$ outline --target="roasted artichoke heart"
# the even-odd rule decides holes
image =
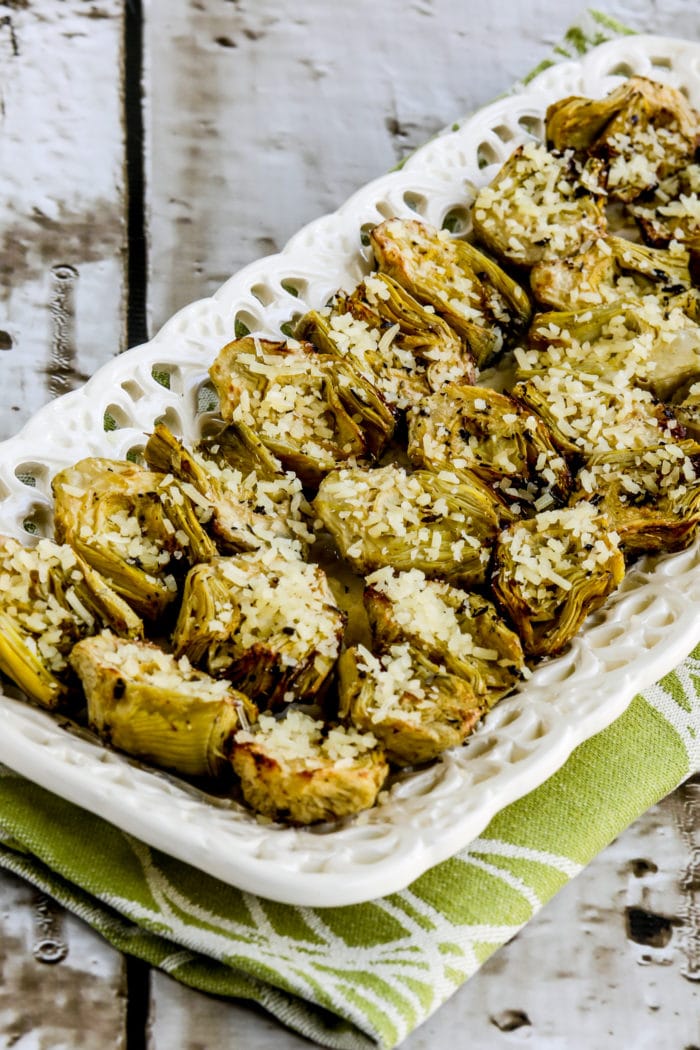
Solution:
[[[221,350],[209,372],[219,394],[223,418],[253,428],[262,442],[282,463],[286,469],[293,470],[305,485],[316,486],[327,472],[344,462],[371,459],[379,455],[394,430],[394,416],[376,389],[353,369],[347,360],[335,355],[318,353],[310,344],[296,341],[274,342],[247,337],[230,343]]]
[[[379,271],[389,275],[419,301],[433,307],[465,341],[479,368],[496,355],[529,320],[531,309],[527,292],[494,262],[467,242],[452,238],[448,231],[439,231],[418,221],[394,218],[381,223],[370,232],[370,239]]]
[[[600,607],[624,577],[624,558],[619,547],[619,537],[591,503],[582,502],[572,507],[542,513],[531,519],[511,525],[500,534],[496,545],[491,588],[500,606],[516,627],[526,654],[537,657],[555,654],[562,650],[580,629],[589,613]]]
[[[675,297],[665,302],[652,294],[636,299],[620,300],[583,311],[564,312],[552,311],[537,315],[528,335],[528,342],[535,352],[529,354],[516,351],[520,375],[549,368],[566,368],[611,379],[617,386],[623,380],[648,389],[660,400],[669,400],[678,389],[686,388],[700,377],[700,325],[687,315],[685,296]]]
[[[484,583],[491,548],[505,508],[497,503],[493,493],[476,476],[465,473],[417,471],[410,475],[400,467],[390,465],[373,470],[345,469],[329,474],[320,487],[313,507],[333,539],[338,549],[357,573],[364,574],[387,565],[402,570],[419,568],[431,577],[439,576],[467,587]]]
[[[694,156],[698,138],[698,117],[680,90],[640,77],[631,77],[601,101],[573,96],[556,102],[548,108],[546,116],[546,135],[548,143],[556,150],[572,149],[602,159],[606,166],[606,189],[611,198],[626,201],[633,200],[645,191],[654,188],[659,180],[690,163]]]
[[[424,573],[415,569],[400,574],[386,567],[367,577],[364,599],[376,648],[384,653],[394,645],[406,642],[452,674],[464,679],[485,707],[489,707],[512,689],[519,680],[524,660],[520,639],[505,623],[492,603],[477,593],[467,593],[444,582],[426,579]]]
[[[367,277],[350,295],[339,292],[331,305],[320,311],[312,311],[301,317],[296,330],[297,338],[309,340],[323,352],[349,358],[354,368],[379,390],[388,405],[402,411],[451,380],[474,381],[477,372],[474,359],[460,337],[441,317],[427,309],[387,274],[376,273]]]
[[[619,449],[638,449],[656,445],[673,438],[678,425],[671,411],[657,403],[650,391],[628,385],[625,377],[600,376],[584,371],[576,373],[565,368],[551,366],[548,371],[537,372],[515,386],[511,392],[514,398],[542,417],[549,428],[554,444],[566,454],[587,456]],[[532,362],[524,353],[521,359],[524,365]]]
[[[71,544],[86,562],[101,573],[138,614],[149,619],[157,619],[178,594],[174,572],[182,567],[216,556],[216,547],[202,527],[195,506],[172,476],[155,473],[130,463],[89,457],[58,473],[52,483],[55,505],[54,521],[57,540]]]
[[[324,572],[318,566],[269,550],[219,559],[193,568],[186,578],[181,609],[173,637],[174,651],[217,677],[226,677],[260,706],[277,708],[296,699],[315,700],[326,681],[337,658],[346,618],[336,604]]]
[[[604,206],[595,172],[581,168],[570,153],[558,154],[550,152],[543,146],[532,142],[519,147],[505,163],[491,184],[480,189],[473,206],[473,225],[476,236],[496,257],[508,263],[530,267],[544,259],[555,257],[563,258],[588,250],[597,239],[605,235],[607,228]]]
[[[339,726],[326,725],[293,708],[280,720],[263,713],[254,731],[242,730],[237,734],[233,762],[245,799],[254,810],[271,818],[301,825],[339,819],[356,813],[373,805],[389,771],[384,753],[373,734]]]
[[[254,721],[258,712],[247,698],[226,684],[192,668],[186,658],[176,659],[151,643],[120,640],[107,631],[80,642],[74,647],[69,661],[81,680],[87,702],[89,725],[115,748],[164,768],[195,777],[217,777],[230,768],[234,734]]]
[[[674,242],[684,244],[697,250],[700,246],[700,164],[690,164],[669,177],[661,180],[653,193],[647,194],[628,206],[628,210],[638,223],[645,241],[649,244],[660,248],[670,246]]]
[[[540,510],[566,502],[572,486],[571,476],[564,457],[554,446],[546,424],[541,419],[508,396],[486,388],[451,384],[424,401],[410,416],[408,454],[415,465],[437,470],[449,468],[472,471],[493,488],[517,513],[526,508]]]
[[[415,765],[433,760],[448,748],[460,745],[478,723],[486,708],[483,698],[476,695],[470,682],[449,672],[408,643],[392,645],[385,653],[375,656],[362,645],[345,650],[339,661],[339,714],[359,730],[372,733],[382,744],[390,761],[400,766]]]
[[[622,548],[628,553],[667,551],[682,549],[690,544],[696,536],[700,519],[700,445],[690,439],[632,451],[607,453],[592,457],[578,475],[578,490],[573,498],[593,501],[619,537]]]
[[[143,630],[142,622],[131,609],[108,585],[106,581],[66,545],[57,545],[43,538],[35,548],[26,548],[11,538],[0,537],[0,669],[34,700],[46,707],[53,708],[70,694],[68,658],[74,642],[107,626],[128,637],[141,637]]]
[[[678,245],[673,251],[662,248],[651,248],[620,237],[609,236],[598,240],[587,251],[565,258],[546,259],[535,265],[530,272],[531,288],[538,302],[564,312],[586,309],[614,301],[654,294],[665,298],[678,295],[690,289],[693,283],[689,269],[690,254]]]
[[[286,541],[302,554],[313,537],[302,517],[302,510],[306,505],[299,479],[292,474],[277,470],[272,477],[265,471],[260,477],[254,469],[244,471],[239,467],[230,465],[221,453],[222,444],[210,441],[205,451],[188,450],[164,424],[157,424],[145,447],[145,459],[152,470],[172,475],[183,485],[185,493],[199,509],[202,522],[210,525],[215,541],[224,551],[250,550]]]

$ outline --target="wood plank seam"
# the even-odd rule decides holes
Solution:
[[[127,191],[127,230],[128,252],[127,275],[127,347],[146,342],[149,337],[147,321],[147,247],[145,205],[145,179],[143,85],[143,13],[141,0],[127,0],[124,19],[123,78],[123,92]]]

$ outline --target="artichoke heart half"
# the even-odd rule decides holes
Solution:
[[[262,707],[277,708],[293,700],[314,701],[329,677],[337,657],[346,619],[336,604],[323,569],[272,550],[219,559],[193,568],[186,578],[181,609],[172,639],[176,655],[184,655],[216,677],[226,677]]]
[[[453,238],[447,231],[441,231],[417,221],[392,218],[378,225],[370,233],[370,239],[379,271],[389,275],[419,301],[432,307],[465,341],[479,368],[500,352],[528,322],[531,310],[527,292],[491,259],[465,241]]]
[[[71,693],[68,657],[75,642],[106,626],[132,639],[142,636],[143,624],[129,606],[108,586],[107,582],[69,547],[43,539],[33,548],[26,548],[12,538],[0,537],[0,669],[29,696],[44,707],[54,708]]]
[[[428,580],[420,570],[397,573],[386,567],[367,577],[364,599],[376,648],[381,652],[388,652],[392,646],[406,642],[452,674],[464,679],[485,707],[489,707],[511,690],[519,680],[524,661],[520,640],[502,619],[492,602],[478,594],[465,592],[442,581]]]
[[[435,470],[450,468],[471,471],[494,488],[516,513],[527,509],[540,510],[566,502],[572,486],[571,476],[565,459],[553,443],[547,426],[541,418],[507,396],[487,388],[450,384],[423,402],[410,416],[408,454],[415,465]]]
[[[624,380],[649,390],[659,400],[669,400],[678,389],[686,388],[700,378],[700,325],[685,312],[688,301],[685,295],[671,297],[665,301],[652,294],[635,299],[620,300],[581,311],[551,311],[537,315],[528,334],[528,343],[534,353],[516,352],[520,375],[550,368],[566,368],[607,378],[618,386]]]
[[[591,457],[578,475],[578,490],[573,498],[593,501],[619,537],[622,548],[628,553],[671,551],[685,548],[695,539],[700,521],[700,444],[690,439],[632,451],[618,451]]]
[[[431,577],[438,576],[465,586],[475,586],[484,582],[491,548],[501,520],[507,510],[480,479],[467,473],[416,471],[410,474],[394,464],[372,470],[346,469],[329,474],[320,487],[313,507],[333,539],[340,553],[359,574],[364,574],[385,566],[403,570],[418,568]]]
[[[164,768],[195,777],[218,777],[230,768],[234,737],[237,730],[250,725],[257,717],[257,711],[247,698],[228,685],[192,668],[186,658],[177,659],[151,643],[120,640],[107,631],[76,643],[69,661],[80,678],[85,693],[89,725],[115,748]]]
[[[535,142],[530,142],[516,149],[490,184],[480,189],[473,206],[473,226],[476,237],[500,260],[529,268],[547,257],[567,257],[586,250],[607,231],[607,222],[596,171],[580,168],[571,153],[555,154]]]
[[[409,643],[401,643],[376,656],[361,645],[345,650],[339,661],[339,714],[358,730],[372,733],[382,744],[390,761],[401,766],[416,765],[433,760],[448,748],[461,744],[478,723],[486,708],[483,698],[476,695],[469,681],[452,674]]]
[[[331,305],[320,311],[311,311],[302,317],[296,328],[297,338],[309,340],[323,352],[347,357],[358,372],[378,389],[388,405],[397,410],[405,409],[449,381],[459,379],[469,384],[476,376],[475,360],[456,332],[435,312],[427,309],[388,274],[374,273],[367,277],[350,295],[338,293]]]
[[[533,518],[511,525],[501,533],[497,542],[491,584],[497,602],[516,627],[526,654],[538,657],[556,654],[566,646],[580,629],[589,613],[600,607],[622,580],[624,573],[624,558],[619,547],[619,537],[591,503],[581,501],[572,507],[542,513]]]
[[[311,344],[295,341],[273,342],[245,336],[229,344],[221,350],[209,372],[219,394],[223,418],[253,428],[261,441],[282,463],[286,469],[293,470],[305,485],[316,486],[328,471],[347,461],[370,460],[378,456],[393,433],[395,422],[393,415],[377,390],[354,370],[348,361],[336,355],[318,353]]]
[[[52,483],[55,505],[54,521],[57,540],[70,544],[88,564],[100,572],[139,615],[152,620],[157,619],[178,594],[174,572],[181,566],[207,560],[216,555],[216,547],[204,530],[197,513],[200,508],[193,504],[173,477],[152,472],[131,463],[99,458],[87,458],[57,474]]]
[[[249,463],[256,451],[254,437],[248,428],[232,424],[224,434],[208,440],[201,449],[188,450],[163,423],[156,426],[145,447],[145,457],[150,469],[175,476],[192,502],[201,508],[204,524],[208,519],[215,541],[223,551],[254,550],[259,547],[287,541],[302,554],[313,537],[301,516],[306,504],[299,479],[292,474],[283,472],[279,463],[270,471],[260,455],[256,464]],[[244,442],[251,453],[240,466],[235,463],[234,449]]]
[[[389,771],[384,751],[372,734],[339,725],[325,724],[296,709],[291,709],[280,720],[264,713],[253,730],[238,732],[233,757],[234,768],[240,779],[244,798],[254,810],[276,820],[303,825],[350,816],[373,805]]]
[[[610,236],[598,240],[586,251],[564,258],[546,259],[535,265],[530,272],[531,288],[538,302],[564,312],[587,309],[617,300],[623,300],[653,294],[665,298],[687,292],[692,286],[689,252],[678,246],[671,250],[649,247],[621,237]]]
[[[601,101],[571,95],[551,105],[546,113],[546,139],[552,147],[559,150],[572,149],[603,160],[606,166],[606,189],[611,198],[629,202],[645,191],[654,188],[659,180],[690,163],[694,156],[698,138],[698,116],[679,89],[633,75]]]

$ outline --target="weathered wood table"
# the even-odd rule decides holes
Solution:
[[[10,435],[45,401],[74,387],[120,349],[143,340],[179,307],[209,293],[242,264],[278,249],[299,226],[342,202],[351,191],[385,170],[442,126],[491,99],[542,58],[578,12],[552,0],[522,3],[433,0],[360,0],[343,6],[316,0],[125,0],[6,0],[0,3],[0,200],[2,209],[0,437]],[[458,1050],[489,1050],[529,1041],[540,1050],[673,1047],[696,1050],[700,1041],[700,781],[690,782],[630,828],[404,1046],[414,1050],[448,1044]],[[186,989],[113,951],[83,924],[15,878],[0,875],[0,1046],[37,1050],[117,1048],[160,1050],[298,1048],[310,1045],[251,1008],[217,1001]],[[668,0],[661,11],[653,0],[614,0],[605,10],[637,28],[700,40],[700,10],[692,0]]]

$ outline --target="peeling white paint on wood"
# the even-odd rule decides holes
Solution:
[[[47,400],[74,387],[123,347],[123,319],[125,235],[120,75],[122,4],[117,0],[22,3],[0,4],[0,219],[3,235],[0,244],[0,371],[3,394],[0,404],[0,438],[9,436]]]
[[[123,959],[115,950],[106,950],[103,940],[80,920],[67,913],[50,899],[26,883],[6,872],[0,873],[0,1047],[22,1050],[101,1050],[126,1050],[125,1017],[125,980]]]
[[[118,0],[43,2],[0,3],[0,424],[0,439],[10,435],[45,401],[74,387],[123,346],[125,222],[121,94],[122,3]],[[125,1046],[125,960],[79,920],[20,880],[0,871],[0,1046],[29,1050],[122,1050]]]
[[[281,1027],[277,1021],[260,1008],[250,1004],[230,1002],[210,997],[180,985],[172,978],[160,972],[153,972],[151,987],[151,1004],[147,1050],[207,1050],[217,1048],[224,1050],[307,1050],[316,1044]]]
[[[278,250],[301,226],[341,204],[353,191],[384,172],[443,126],[489,100],[542,59],[570,22],[571,14],[552,2],[517,5],[521,16],[514,18],[514,4],[481,5],[440,0],[405,3],[362,0],[344,5],[286,0],[263,4],[253,1],[191,0],[179,5],[151,0],[147,24],[149,128],[150,298],[153,326],[158,327],[178,306],[210,293],[241,265]],[[522,17],[530,6],[533,18]]]

